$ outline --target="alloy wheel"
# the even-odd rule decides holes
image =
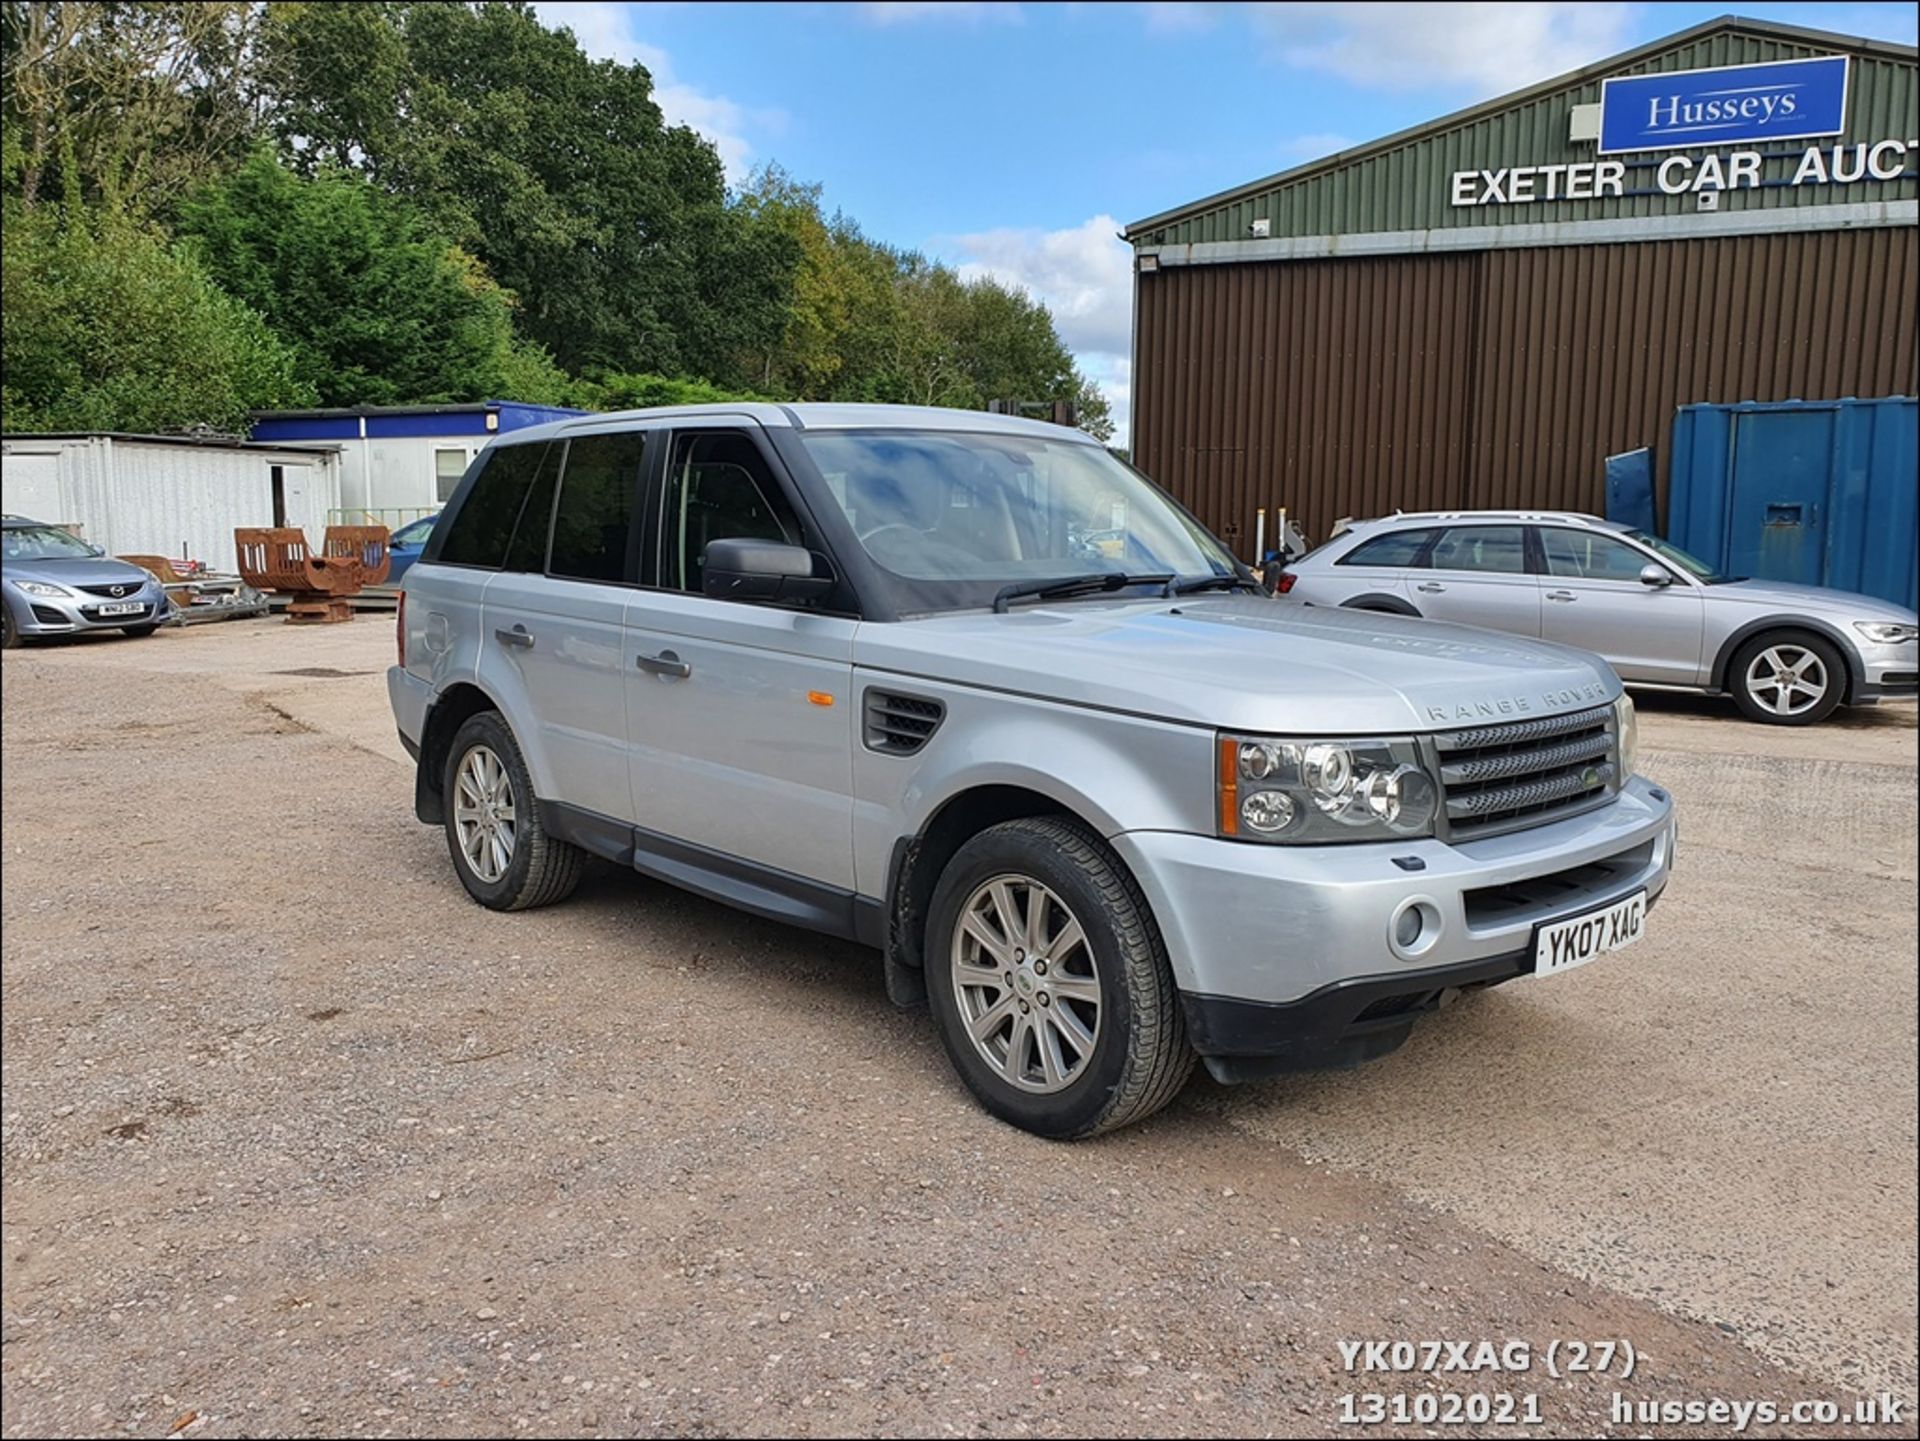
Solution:
[[[1745,678],[1748,691],[1757,705],[1779,716],[1788,717],[1804,714],[1820,704],[1826,696],[1831,682],[1826,665],[1818,654],[1805,647],[1789,643],[1780,643],[1761,651],[1749,665]]]
[[[454,815],[461,853],[476,877],[489,884],[501,880],[511,863],[516,839],[516,818],[510,774],[498,755],[486,745],[475,745],[465,753],[457,773]]]
[[[1097,1045],[1104,1008],[1098,971],[1084,927],[1057,894],[1030,876],[1003,873],[980,884],[964,903],[952,942],[951,969],[961,1022],[977,1051],[1004,1081],[1024,1091],[1053,1094],[1071,1085],[1086,1068]]]

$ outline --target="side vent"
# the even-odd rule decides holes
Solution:
[[[931,699],[869,688],[864,696],[864,734],[866,747],[878,753],[893,755],[911,755],[922,749],[934,734],[944,717],[945,704]]]

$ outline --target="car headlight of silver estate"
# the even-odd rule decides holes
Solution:
[[[1615,725],[1618,747],[1619,779],[1621,784],[1636,773],[1638,741],[1636,708],[1632,699],[1624,693],[1614,701]]]
[[[1853,627],[1869,640],[1882,644],[1891,644],[1912,641],[1920,634],[1920,628],[1910,624],[1870,621],[1855,621]]]
[[[68,599],[72,598],[72,592],[60,586],[45,582],[30,580],[19,580],[14,583],[25,594],[47,598]]]
[[[1286,739],[1222,734],[1218,749],[1217,801],[1218,833],[1226,838],[1273,843],[1313,843],[1379,841],[1432,835],[1439,804],[1438,789],[1413,739]]]

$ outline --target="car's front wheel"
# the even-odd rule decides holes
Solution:
[[[1776,725],[1808,725],[1826,719],[1843,700],[1847,674],[1837,649],[1829,641],[1805,632],[1778,632],[1751,639],[1736,653],[1729,668],[1729,687],[1740,710],[1751,720]]]
[[[20,646],[22,638],[4,601],[0,601],[0,649],[11,649]]]
[[[1092,831],[1069,819],[1042,817],[1003,822],[974,836],[951,858],[934,891],[924,952],[930,1002],[949,1056],[973,1095],[994,1115],[1037,1134],[1056,1139],[1082,1138],[1140,1120],[1165,1106],[1183,1086],[1195,1062],[1163,942],[1134,879]]]
[[[466,719],[454,736],[444,776],[445,826],[449,850],[457,874],[471,897],[490,908],[505,911],[529,909],[564,900],[576,887],[589,859],[582,850],[549,834],[541,822],[528,769],[509,727],[497,712],[485,711]]]

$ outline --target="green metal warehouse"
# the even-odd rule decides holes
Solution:
[[[1674,412],[1686,403],[1915,395],[1920,274],[1920,89],[1915,48],[1726,17],[1471,109],[1134,223],[1124,232],[1135,253],[1133,458],[1252,560],[1257,510],[1282,506],[1317,541],[1338,518],[1420,508],[1604,508],[1604,458],[1652,446],[1656,500],[1663,507]]]

